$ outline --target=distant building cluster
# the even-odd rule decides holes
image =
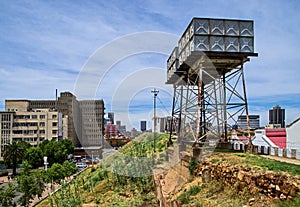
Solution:
[[[296,120],[289,124],[285,125],[285,109],[283,109],[278,105],[269,110],[269,124],[266,124],[264,128],[259,127],[259,115],[249,115],[250,124],[250,128],[255,130],[253,135],[246,136],[241,134],[239,136],[240,131],[236,131],[234,130],[231,134],[231,140],[236,148],[243,146],[248,143],[251,138],[252,145],[260,146],[264,146],[266,151],[268,147],[275,148],[292,150],[290,149],[300,149],[300,134],[299,136],[300,128],[300,118],[296,119]],[[238,123],[239,129],[247,130],[247,121],[246,116],[239,116]]]
[[[70,139],[75,147],[101,146],[103,144],[104,124],[104,104],[103,100],[77,100],[76,96],[69,92],[62,92],[56,100],[5,100],[5,111],[0,112],[0,157],[2,157],[7,145],[12,143],[12,141],[17,141],[22,140],[27,142],[34,146],[36,146],[44,140],[51,140]]]
[[[170,116],[166,116],[168,117],[155,117],[153,118],[152,127],[152,131],[155,132],[159,132],[163,133],[170,132],[172,124],[172,117]],[[173,131],[175,131],[175,129],[173,126]]]
[[[285,109],[283,109],[279,106],[278,105],[269,110],[269,124],[268,124],[264,127],[269,128],[284,128],[285,126]],[[260,116],[258,115],[248,115],[248,120],[247,117],[246,115],[239,115],[237,121],[237,126],[236,124],[233,128],[236,130],[240,129],[241,130],[247,130],[248,128],[248,121],[249,118],[250,130],[252,130],[261,128],[260,125]]]

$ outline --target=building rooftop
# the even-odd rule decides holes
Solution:
[[[286,148],[286,129],[284,128],[275,128],[271,129],[266,129],[266,135],[274,144],[283,149]]]

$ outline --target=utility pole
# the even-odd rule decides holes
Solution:
[[[159,92],[158,89],[157,91],[155,87],[153,91],[150,92],[153,93],[154,97],[154,153],[156,150],[156,126],[157,122],[156,117],[156,99]]]

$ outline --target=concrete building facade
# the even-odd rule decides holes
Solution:
[[[287,124],[287,129],[286,127],[287,135],[287,149],[300,149],[300,118],[296,119],[296,120],[289,124]]]
[[[79,101],[79,104],[81,112],[82,118],[81,116],[82,126],[82,136],[81,145],[84,146],[102,146],[104,138],[103,139],[104,125],[104,104],[103,100],[81,100],[83,101]]]
[[[97,146],[101,146],[103,142],[104,126],[104,104],[103,100],[77,100],[76,96],[69,92],[62,92],[59,97],[55,100],[5,100],[5,108],[6,112],[15,112],[22,111],[26,112],[37,110],[42,110],[46,109],[54,111],[62,115],[56,115],[64,121],[58,126],[61,130],[61,136],[58,138],[66,138],[70,139],[75,147],[82,147]]]
[[[175,123],[172,128],[171,125],[172,127],[172,117],[169,116],[165,117],[157,117],[153,118],[152,125],[152,132],[153,130],[153,133],[155,128],[155,132],[160,132],[165,133],[170,132],[171,128],[174,132],[176,130]],[[155,120],[156,122],[156,129],[155,126]]]
[[[63,131],[62,127],[67,121],[57,110],[51,109],[38,109],[26,111],[28,105],[28,101],[18,101],[13,104],[7,106],[9,111],[5,112],[0,112],[0,157],[2,157],[7,145],[11,144],[14,141],[25,141],[32,145],[32,146],[36,146],[40,143],[45,140],[58,140],[68,136],[64,134],[67,130]]]
[[[258,115],[248,115],[250,124],[250,129],[256,129],[260,128],[260,116]],[[239,129],[247,130],[248,128],[248,124],[246,115],[242,115],[238,116],[237,124]]]

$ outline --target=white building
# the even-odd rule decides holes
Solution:
[[[296,149],[300,150],[300,117],[293,122],[287,125],[286,129],[287,133],[287,139],[286,148],[289,149]]]

